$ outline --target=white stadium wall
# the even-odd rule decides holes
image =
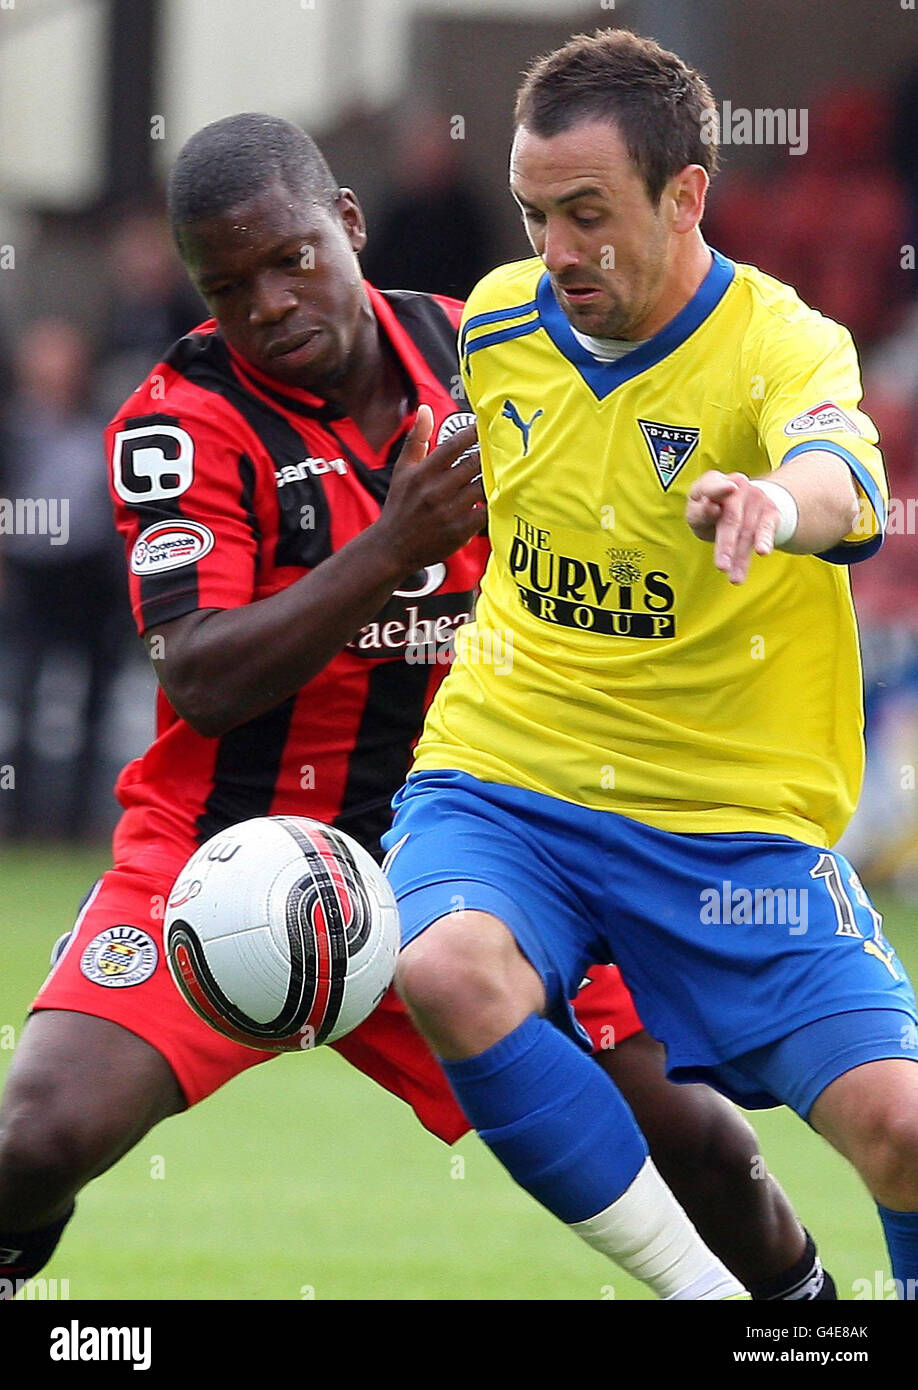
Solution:
[[[240,109],[265,109],[300,120],[320,135],[358,105],[371,109],[419,95],[435,102],[440,86],[449,87],[453,61],[463,66],[463,54],[454,52],[437,71],[412,59],[412,36],[448,23],[457,37],[480,22],[518,26],[520,37],[554,27],[563,33],[616,21],[656,35],[708,72],[718,90],[728,86],[754,103],[779,104],[786,93],[819,86],[838,74],[881,82],[918,57],[918,21],[894,0],[883,0],[889,22],[876,25],[873,6],[858,0],[648,0],[432,0],[163,0],[157,89],[163,127],[157,149],[158,165],[164,169],[185,137],[207,121]],[[91,205],[100,185],[105,19],[114,0],[0,0],[0,208],[31,203],[59,211]],[[482,97],[510,100],[491,79],[487,54],[476,44]],[[492,52],[496,71],[505,72],[500,52]]]
[[[59,209],[92,201],[97,192],[100,172],[101,86],[98,77],[99,56],[104,47],[104,29],[108,7],[105,0],[86,0],[67,6],[43,5],[37,0],[0,0],[0,200],[21,203],[38,201]]]

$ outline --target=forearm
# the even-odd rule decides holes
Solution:
[[[148,643],[160,681],[175,710],[200,733],[214,737],[277,706],[318,674],[383,606],[405,574],[380,527],[374,525],[290,587],[245,607],[194,614],[162,627]]]
[[[798,511],[797,527],[792,538],[781,546],[782,550],[797,554],[819,554],[834,547],[855,528],[860,512],[860,495],[851,472],[844,460],[830,453],[813,450],[797,457],[761,479],[784,487],[794,498]]]

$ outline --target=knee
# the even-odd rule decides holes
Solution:
[[[743,1186],[753,1179],[767,1177],[765,1161],[760,1151],[757,1135],[747,1120],[727,1101],[715,1093],[708,1118],[708,1122],[696,1151],[698,1161],[713,1168],[720,1176],[723,1182]]]
[[[879,1203],[894,1210],[918,1211],[918,1111],[884,1106],[865,1117],[860,1127],[856,1140],[855,1162],[862,1177],[873,1195]]]
[[[466,1014],[486,1005],[501,995],[508,986],[510,973],[505,958],[507,948],[498,932],[491,931],[478,913],[458,912],[436,923],[407,946],[400,956],[396,980],[398,990],[408,1006],[422,1014],[437,1017],[458,1010]]]
[[[611,1077],[629,1103],[648,1142],[655,1163],[672,1186],[685,1174],[696,1185],[743,1187],[753,1177],[765,1175],[755,1131],[731,1103],[705,1085],[672,1083],[665,1076],[665,1055],[660,1044],[643,1031],[626,1039],[617,1049],[596,1053],[596,1060]]]
[[[10,1208],[55,1205],[69,1197],[92,1176],[98,1162],[98,1141],[90,1132],[77,1100],[55,1081],[29,1080],[23,1078],[8,1090],[0,1117],[0,1212],[7,1212]]]
[[[420,1026],[435,1043],[460,1037],[469,1041],[474,1051],[489,1045],[529,1014],[544,1008],[544,992],[539,976],[521,954],[509,930],[496,919],[478,912],[458,912],[440,920],[402,950],[396,977],[397,990]]]
[[[676,1118],[671,1111],[667,1122],[656,1126],[654,1135],[647,1138],[654,1158],[661,1171],[670,1172],[677,1170],[690,1176],[694,1184],[706,1183],[717,1189],[743,1189],[755,1178],[766,1179],[768,1175],[754,1130],[730,1104],[714,1093],[699,1091],[697,1096],[686,1097]]]

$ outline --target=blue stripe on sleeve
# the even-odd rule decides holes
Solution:
[[[527,335],[541,328],[541,321],[537,318],[529,322],[509,328],[504,329],[476,338],[465,351],[466,363],[474,352],[501,342]]]
[[[525,304],[504,309],[496,310],[474,316],[468,319],[463,326],[460,337],[460,352],[464,352],[467,336],[475,328],[504,320],[512,320],[533,312],[537,309],[537,302],[533,300]]]
[[[792,447],[781,461],[782,465],[806,452],[820,451],[835,454],[846,462],[862,490],[867,497],[879,525],[880,533],[861,542],[843,541],[816,557],[829,563],[847,565],[867,559],[878,551],[883,542],[883,534],[886,524],[886,507],[879,487],[863,463],[847,450],[832,441],[815,439],[802,442]]]

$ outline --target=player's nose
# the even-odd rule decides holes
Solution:
[[[579,259],[563,226],[549,222],[545,229],[541,257],[547,269],[554,275],[579,265]]]
[[[296,295],[286,278],[267,273],[257,278],[254,284],[249,309],[249,322],[257,326],[280,322],[298,303]]]

